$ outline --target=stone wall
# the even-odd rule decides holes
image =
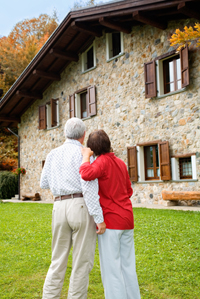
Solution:
[[[37,101],[22,116],[19,132],[21,139],[21,166],[26,167],[27,173],[21,180],[21,192],[39,192],[44,200],[53,199],[50,191],[40,189],[39,184],[43,161],[50,150],[64,143],[63,127],[69,116],[69,95],[80,89],[90,85],[95,85],[97,92],[97,115],[85,121],[89,133],[95,129],[104,129],[110,137],[115,154],[127,163],[127,146],[132,146],[138,143],[159,139],[169,141],[170,149],[170,154],[197,152],[197,182],[174,182],[170,181],[155,183],[134,183],[132,200],[136,202],[163,203],[161,193],[163,189],[174,190],[185,190],[190,191],[199,190],[200,164],[200,125],[199,118],[200,92],[199,88],[200,80],[200,56],[199,51],[189,51],[190,69],[190,85],[182,92],[162,98],[145,99],[144,78],[144,63],[150,61],[154,58],[172,50],[169,45],[168,39],[177,27],[182,28],[187,21],[178,23],[171,22],[165,32],[149,26],[141,26],[133,27],[131,34],[124,34],[124,55],[107,63],[106,58],[106,41],[105,34],[100,38],[96,38],[96,47],[97,67],[93,70],[81,75],[81,58],[77,63],[73,62],[66,68],[61,77],[61,81],[53,83],[44,94],[43,100]],[[38,130],[38,106],[47,102],[51,98],[59,98],[60,125],[57,129],[45,130]]]

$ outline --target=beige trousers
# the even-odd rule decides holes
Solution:
[[[71,248],[73,245],[73,262],[67,299],[87,299],[87,292],[89,281],[89,274],[93,267],[96,242],[96,226],[93,219],[89,214],[83,198],[76,198],[57,201],[54,203],[52,219],[52,257],[51,264],[46,277],[43,289],[43,299],[59,299],[62,288],[67,267],[68,257]]]

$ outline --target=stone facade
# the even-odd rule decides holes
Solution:
[[[197,172],[197,181],[179,182],[168,181],[158,182],[133,183],[133,192],[132,200],[136,202],[163,203],[161,192],[164,188],[168,190],[197,191],[200,187],[200,125],[199,118],[200,96],[200,54],[197,50],[189,51],[190,83],[183,92],[161,98],[145,99],[144,76],[144,63],[150,61],[156,57],[172,50],[169,45],[169,38],[176,28],[181,28],[189,22],[183,21],[179,23],[170,22],[167,30],[163,31],[149,26],[141,26],[133,27],[131,34],[124,34],[124,55],[106,63],[106,37],[104,32],[103,37],[95,39],[97,64],[96,68],[86,73],[81,74],[81,56],[78,62],[72,62],[61,75],[61,80],[52,84],[43,95],[43,100],[36,101],[22,116],[19,131],[21,139],[21,165],[27,170],[27,174],[21,178],[21,192],[40,192],[43,201],[53,199],[51,192],[40,188],[39,184],[42,167],[42,162],[50,151],[64,142],[63,127],[69,116],[69,95],[82,88],[92,85],[96,85],[97,97],[97,115],[88,119],[84,120],[87,127],[88,133],[96,129],[104,129],[110,137],[115,154],[127,163],[127,147],[143,142],[159,139],[169,141],[170,155],[196,152]],[[59,98],[59,104],[60,126],[54,129],[38,130],[38,106],[46,103],[52,98]]]

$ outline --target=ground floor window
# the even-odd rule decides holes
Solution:
[[[171,157],[172,173],[172,179],[175,180],[193,179],[197,179],[196,160],[196,154],[194,153],[187,153],[189,154],[184,154],[176,155]]]
[[[159,179],[160,175],[159,162],[159,156],[158,145],[154,145],[150,146],[144,147],[145,161],[145,178],[146,180],[150,179]]]
[[[128,164],[129,174],[131,181],[139,181],[139,182],[155,180],[171,180],[171,172],[169,152],[169,145],[168,141],[156,140],[152,141],[137,144],[137,145],[132,147],[128,147],[127,151],[128,157]]]

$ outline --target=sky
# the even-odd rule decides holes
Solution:
[[[4,36],[8,36],[11,31],[16,24],[17,23],[25,19],[29,19],[35,17],[39,17],[40,14],[45,14],[52,15],[54,10],[58,11],[57,12],[58,18],[60,23],[72,8],[75,2],[84,2],[80,0],[79,1],[73,0],[0,0],[1,5],[0,12],[0,37]],[[94,2],[98,4],[101,3],[109,2],[109,0],[97,0]]]

